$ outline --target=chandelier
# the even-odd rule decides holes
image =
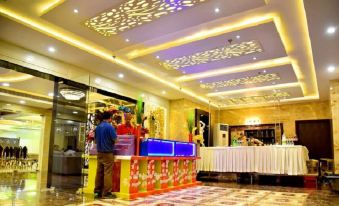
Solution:
[[[85,93],[83,91],[77,90],[66,88],[60,90],[61,95],[67,100],[73,100],[71,101],[79,100],[85,96]]]

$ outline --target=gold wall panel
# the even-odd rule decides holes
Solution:
[[[110,36],[141,25],[154,20],[171,13],[177,12],[186,8],[191,7],[207,0],[129,0],[122,3],[122,4],[107,11],[103,12],[96,16],[86,21],[85,25],[101,34],[105,36]]]
[[[204,83],[200,84],[200,86],[201,88],[210,89],[226,87],[230,87],[234,86],[243,85],[253,84],[267,82],[281,79],[279,75],[275,73],[270,73],[272,74],[261,74],[254,76],[247,77],[234,79],[229,80],[225,81],[220,81],[208,83]]]
[[[263,49],[259,42],[255,40],[250,40],[252,41],[243,42],[235,44],[228,45],[210,50],[202,51],[204,52],[199,52],[189,56],[185,56],[169,60],[165,60],[163,64],[165,68],[170,69],[178,69],[190,66],[192,66],[220,60],[237,57],[259,52],[263,52]]]
[[[318,101],[314,102],[293,104],[280,105],[280,107],[276,106],[270,106],[250,108],[233,109],[221,110],[217,116],[221,123],[225,123],[231,125],[245,125],[246,119],[255,117],[260,120],[261,124],[270,124],[278,122],[284,123],[283,124],[284,131],[287,137],[291,137],[295,136],[295,120],[306,120],[327,119],[331,119],[331,110],[330,106],[329,101]]]

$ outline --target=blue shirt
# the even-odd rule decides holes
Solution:
[[[103,121],[103,122],[99,124],[96,128],[95,133],[95,138],[97,146],[97,151],[103,153],[107,153],[112,152],[113,154],[113,150],[114,142],[117,138],[116,132],[114,128],[110,123]]]

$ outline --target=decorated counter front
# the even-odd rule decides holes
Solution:
[[[115,145],[115,160],[113,168],[113,186],[112,191],[119,197],[129,199],[160,193],[183,188],[199,184],[196,180],[196,145],[192,143],[151,138],[143,139],[140,143],[140,151],[138,156],[133,155],[135,150],[138,151],[134,146],[136,141],[134,135],[120,135]],[[95,154],[88,157],[88,178],[87,185],[83,190],[84,193],[94,193],[95,179],[97,167],[97,159]]]

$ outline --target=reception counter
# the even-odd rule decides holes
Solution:
[[[113,168],[113,192],[119,197],[126,199],[133,199],[145,196],[193,186],[199,184],[196,180],[196,161],[199,157],[163,157],[141,156],[121,156],[117,155],[115,158],[115,162]],[[84,193],[94,193],[95,178],[97,167],[97,159],[96,155],[89,155],[89,165],[87,186],[83,190]]]
[[[200,171],[227,172],[243,172],[252,173],[273,174],[296,175],[303,175],[307,174],[306,162],[309,158],[307,148],[303,146],[285,145],[276,145],[272,146],[248,146],[226,147],[200,147],[200,154],[201,160],[198,160],[197,169]]]

